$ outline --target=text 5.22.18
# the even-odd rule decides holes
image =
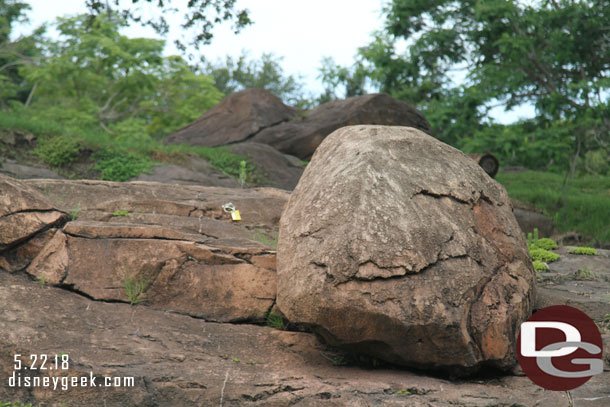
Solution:
[[[69,355],[64,353],[52,355],[44,354],[32,354],[28,355],[14,354],[14,370],[28,369],[31,370],[67,370],[69,367]]]

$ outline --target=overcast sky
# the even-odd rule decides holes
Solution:
[[[358,48],[369,43],[373,32],[383,26],[381,11],[383,0],[354,1],[350,0],[237,0],[237,9],[246,8],[250,10],[250,17],[254,24],[234,35],[230,24],[223,24],[214,28],[214,38],[211,45],[201,47],[199,53],[209,60],[224,59],[227,54],[237,58],[245,50],[254,58],[259,58],[262,53],[272,53],[277,57],[283,57],[282,66],[286,74],[302,77],[308,91],[317,94],[323,91],[321,82],[317,78],[323,56],[332,56],[339,65],[346,66],[351,65]],[[86,11],[83,0],[64,0],[60,1],[38,0],[25,0],[33,7],[29,15],[31,22],[30,27],[53,21],[59,16],[82,13]],[[166,15],[172,29],[167,39],[166,54],[179,54],[172,43],[180,34],[179,26],[182,21],[182,15]],[[503,113],[501,109],[497,109],[492,113],[496,119],[502,122],[514,121],[519,117],[532,115],[532,108],[526,108],[510,114]],[[134,26],[122,32],[128,37],[157,37],[152,30]],[[172,5],[185,8],[186,0],[172,0]],[[29,27],[22,27],[23,32],[27,32]]]

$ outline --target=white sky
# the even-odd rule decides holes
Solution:
[[[237,0],[236,9],[249,8],[252,24],[237,35],[233,33],[230,23],[217,26],[213,31],[214,35],[211,45],[202,46],[198,52],[194,51],[195,56],[202,55],[212,61],[224,59],[227,54],[237,58],[244,50],[248,51],[251,58],[258,58],[263,53],[272,53],[277,57],[283,57],[282,64],[285,73],[302,78],[307,91],[317,94],[323,91],[321,82],[317,78],[323,56],[332,56],[339,65],[350,66],[358,48],[369,43],[373,32],[383,26],[381,11],[383,0],[368,0],[364,1],[344,0]],[[53,21],[56,17],[85,12],[84,0],[51,1],[47,0],[25,0],[33,7],[29,15],[31,24],[16,31],[27,32],[30,27]],[[502,109],[496,109],[491,113],[495,119],[506,124],[522,117],[531,117],[534,113],[532,107],[525,107],[510,113],[504,113]],[[166,47],[166,54],[179,54],[172,43],[180,34],[181,14],[166,16],[171,28]],[[134,26],[123,32],[130,37],[157,37],[152,30]],[[185,9],[186,0],[172,0],[171,5]]]

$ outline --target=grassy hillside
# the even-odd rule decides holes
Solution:
[[[565,175],[535,171],[525,171],[518,173],[499,173],[496,179],[504,185],[512,199],[531,205],[538,209],[551,218],[560,232],[567,232],[572,231],[582,234],[589,245],[606,246],[610,245],[610,177],[596,176],[587,176],[574,179],[568,189],[563,186]]]
[[[168,146],[155,139],[148,137],[138,139],[113,136],[103,131],[92,131],[85,129],[69,130],[56,123],[46,120],[37,120],[29,117],[12,114],[0,111],[0,133],[20,132],[30,134],[35,138],[35,148],[24,144],[9,145],[0,142],[0,158],[10,158],[22,163],[47,166],[63,176],[70,178],[98,178],[104,180],[123,181],[149,171],[153,166],[165,163],[183,163],[192,155],[199,156],[209,161],[212,167],[219,171],[236,178],[240,178],[241,161],[246,161],[246,179],[255,182],[254,169],[248,158],[233,154],[226,147],[216,147]]]

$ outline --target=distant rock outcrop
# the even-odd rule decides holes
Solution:
[[[311,327],[329,343],[394,363],[428,369],[448,370],[456,374],[470,373],[483,365],[506,369],[516,364],[515,339],[519,324],[527,319],[533,310],[536,291],[536,279],[528,251],[505,190],[463,153],[413,128],[389,126],[351,126],[342,128],[329,136],[317,150],[290,198],[281,220],[278,253],[278,307],[292,322]]]
[[[303,168],[296,165],[289,158],[272,147],[264,144],[249,142],[228,145],[229,149],[235,154],[248,157],[255,167],[255,171],[259,185],[270,186],[286,190],[292,190],[297,184],[303,172]]]
[[[248,89],[228,95],[219,103],[192,123],[173,133],[163,141],[167,144],[187,144],[197,146],[219,146],[244,141],[261,130],[287,120],[294,116],[298,112],[293,108],[285,105],[278,97],[263,89]]]
[[[325,137],[341,127],[360,124],[405,126],[412,127],[428,132],[429,124],[423,115],[415,108],[386,94],[371,94],[353,97],[343,100],[335,100],[321,105],[311,111],[304,113],[302,118],[289,121],[264,129],[252,137],[252,141],[271,145],[282,152],[296,156],[302,159],[309,159],[315,150]]]
[[[185,143],[190,145],[219,146],[248,141],[269,145],[283,153],[292,155],[304,159],[309,159],[322,140],[336,129],[349,125],[366,124],[393,125],[413,127],[428,132],[429,124],[423,115],[415,108],[386,94],[372,94],[353,97],[343,100],[336,100],[323,104],[312,110],[300,113],[282,103],[280,99],[267,91],[259,89],[248,89],[227,96],[223,101],[189,125],[179,130],[166,138],[164,143],[171,144]]]

